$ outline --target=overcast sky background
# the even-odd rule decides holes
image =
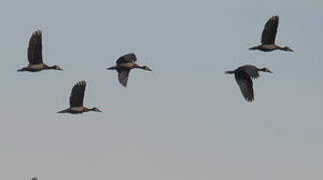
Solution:
[[[323,54],[322,47],[323,35],[323,0],[298,1],[290,0],[205,1],[194,1],[174,0],[152,1],[145,0],[87,1],[45,0],[13,1],[3,0],[0,7],[1,33],[0,50],[1,79],[0,122],[0,179],[13,180],[26,180],[36,175],[41,180],[86,180],[90,179],[139,180],[260,180],[286,180],[323,179],[323,95]],[[250,64],[271,69],[274,74],[264,73],[254,82],[255,98],[254,103],[247,103],[243,98],[233,76],[224,74],[225,70],[232,70],[243,64]],[[46,71],[37,73],[15,72],[20,68],[27,65],[27,46],[31,33],[39,28],[43,33],[43,58],[45,63],[62,67],[65,71]],[[259,44],[264,23],[273,15],[281,15],[276,42],[280,45],[287,45],[294,49],[294,53],[278,51],[267,53],[256,51],[247,51],[249,47]],[[133,70],[130,75],[127,88],[123,88],[118,82],[116,72],[104,70],[114,64],[118,57],[130,51],[137,54],[139,64],[149,65],[154,71]],[[99,107],[104,113],[91,112],[79,115],[59,114],[55,113],[68,107],[68,99],[73,85],[80,80],[87,80],[84,105]]]

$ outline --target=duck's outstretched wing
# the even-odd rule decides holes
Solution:
[[[240,88],[241,92],[245,99],[246,100],[249,102],[253,101],[254,99],[253,83],[251,78],[248,73],[247,73],[244,71],[239,71],[235,73],[235,77],[236,81],[238,84]]]
[[[28,52],[28,58],[29,64],[39,64],[43,62],[42,57],[42,32],[40,30],[33,32],[33,33],[29,41]]]
[[[130,71],[131,70],[126,69],[122,69],[124,70],[118,70],[118,79],[121,85],[122,84],[125,88],[127,85],[128,78]]]
[[[117,66],[118,65],[129,63],[136,62],[137,60],[137,58],[135,54],[134,53],[131,53],[124,55],[118,58],[116,62]]]
[[[77,83],[73,86],[70,97],[70,107],[76,107],[83,106],[84,93],[85,91],[86,83],[85,81],[81,81]]]
[[[276,33],[277,35],[277,30],[279,22],[279,16],[272,16],[266,23],[264,27],[264,29],[262,33],[261,43],[264,44],[273,44],[275,43]]]

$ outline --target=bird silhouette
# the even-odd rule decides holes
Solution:
[[[69,101],[70,103],[70,107],[57,113],[66,113],[77,114],[85,112],[92,111],[101,112],[98,108],[94,107],[95,108],[88,108],[84,106],[83,105],[84,95],[86,84],[86,82],[85,81],[81,81],[77,83],[76,83],[72,89]]]
[[[28,52],[28,59],[29,63],[28,66],[22,68],[17,70],[19,72],[23,71],[36,72],[43,70],[63,70],[58,66],[57,65],[51,66],[46,65],[48,64],[43,63],[42,52],[42,32],[39,30],[38,30],[34,32],[33,33],[29,41]]]
[[[269,69],[265,67],[260,69],[255,66],[251,65],[246,65],[239,67],[232,71],[227,71],[224,73],[229,74],[234,74],[235,76],[236,81],[240,88],[241,92],[244,97],[246,101],[250,102],[254,100],[254,96],[253,83],[252,79],[255,79],[259,77],[259,73],[258,72],[260,71],[272,73]]]
[[[266,23],[263,30],[261,40],[261,45],[255,46],[248,49],[251,50],[258,50],[267,52],[275,50],[291,51],[292,52],[294,51],[289,47],[288,46],[282,47],[278,45],[275,44],[275,40],[277,32],[277,30],[279,22],[279,16],[272,16]]]
[[[129,53],[118,58],[116,62],[116,66],[113,66],[106,69],[111,70],[116,70],[118,73],[118,79],[121,84],[125,87],[127,86],[128,77],[131,69],[136,69],[134,68],[141,69],[148,71],[153,71],[147,66],[141,66],[137,64],[136,65],[137,58],[135,54],[133,53]]]

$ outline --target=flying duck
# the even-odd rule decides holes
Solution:
[[[92,111],[101,112],[98,108],[94,107],[95,108],[88,108],[84,106],[83,105],[84,93],[86,85],[86,83],[85,81],[81,81],[77,83],[76,83],[72,89],[69,101],[70,101],[70,106],[69,108],[58,112],[59,113],[66,113],[77,114],[85,112]]]
[[[277,32],[277,30],[279,22],[279,16],[272,16],[266,23],[263,30],[261,40],[261,45],[255,46],[248,49],[251,50],[258,50],[267,52],[275,50],[280,50],[293,52],[293,50],[289,47],[286,46],[284,47],[279,46],[275,44],[275,40]]]
[[[40,30],[33,32],[33,33],[29,41],[28,54],[28,59],[29,63],[28,66],[22,68],[16,71],[20,72],[22,71],[37,72],[43,70],[47,70],[51,69],[56,70],[63,70],[58,66],[57,65],[51,66],[46,65],[48,64],[43,63],[42,54],[42,32]]]
[[[259,77],[259,75],[258,71],[269,72],[267,73],[272,73],[269,69],[265,67],[260,69],[255,66],[251,65],[246,65],[239,67],[232,71],[227,71],[224,73],[229,74],[234,74],[235,76],[236,81],[240,88],[241,92],[244,97],[246,101],[250,102],[254,100],[253,82],[252,79],[255,79]]]
[[[111,70],[116,70],[118,73],[118,78],[120,83],[125,87],[127,86],[128,77],[131,69],[138,68],[136,69],[141,69],[149,71],[153,71],[147,66],[141,66],[137,64],[136,63],[137,59],[135,54],[133,53],[129,53],[118,58],[116,62],[116,66],[113,66],[106,69]]]

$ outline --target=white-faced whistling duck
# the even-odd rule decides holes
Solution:
[[[62,70],[59,66],[55,65],[53,66],[49,66],[44,63],[43,64],[42,53],[42,32],[40,30],[33,32],[33,33],[29,41],[28,54],[28,59],[29,63],[28,66],[22,68],[16,71],[18,71],[18,72],[22,71],[37,72],[43,70],[47,70],[51,69],[56,70]]]
[[[232,71],[227,71],[224,73],[229,74],[234,74],[235,76],[236,82],[237,82],[244,97],[246,101],[250,102],[254,100],[253,82],[252,79],[255,79],[259,77],[259,75],[258,71],[260,71],[272,73],[268,68],[264,68],[266,67],[260,69],[255,66],[251,65],[246,65],[239,67]]]
[[[294,51],[290,48],[286,46],[285,47],[281,47],[275,44],[275,40],[277,32],[277,30],[279,22],[279,16],[272,16],[266,23],[263,30],[261,40],[261,45],[255,46],[248,49],[251,50],[259,50],[267,52],[269,51],[278,50],[289,51],[293,52]]]
[[[72,89],[69,101],[70,101],[70,106],[69,108],[58,112],[59,113],[66,113],[77,114],[85,112],[92,111],[101,112],[98,108],[94,107],[95,108],[88,108],[84,106],[83,105],[84,93],[86,85],[86,83],[85,81],[81,81],[77,83],[76,83]]]
[[[135,54],[133,53],[129,53],[118,58],[116,62],[116,64],[118,65],[107,68],[109,70],[116,70],[118,73],[118,78],[120,83],[125,87],[127,86],[127,83],[130,70],[136,68],[145,70],[149,71],[153,71],[147,66],[141,66],[137,64],[136,63],[137,59]]]

